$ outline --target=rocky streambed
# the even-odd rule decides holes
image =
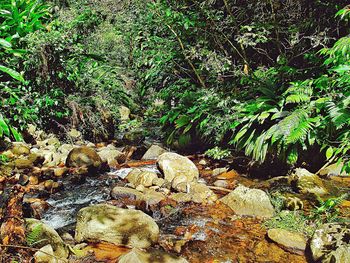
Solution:
[[[17,142],[2,154],[9,158],[9,162],[1,166],[1,182],[11,181],[11,185],[21,185],[24,192],[23,207],[28,248],[36,248],[32,252],[36,262],[314,262],[347,262],[350,257],[349,198],[350,180],[345,176],[334,176],[326,180],[303,169],[296,169],[293,175],[264,180],[251,179],[236,172],[234,168],[222,163],[218,164],[201,156],[186,157],[162,148],[158,145],[151,145],[139,160],[133,160],[138,147],[119,147],[114,143],[96,145],[76,138],[74,144],[63,144],[52,134],[32,145]],[[298,215],[312,210],[315,204],[344,195],[337,205],[341,208],[336,221],[331,223],[317,224],[309,218],[299,222]],[[2,186],[2,212],[6,213],[6,184]],[[2,229],[2,238],[9,234]],[[320,211],[320,218],[327,213]],[[9,223],[3,218],[3,224]]]

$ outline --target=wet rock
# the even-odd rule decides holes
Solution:
[[[343,263],[347,262],[350,258],[350,223],[343,222],[345,223],[331,223],[322,225],[319,229],[316,230],[311,240],[310,245],[311,250],[314,261],[325,263]]]
[[[33,162],[31,160],[27,159],[15,159],[14,162],[15,167],[19,169],[23,169],[32,168],[33,166]]]
[[[114,187],[111,193],[111,195],[114,199],[118,200],[127,199],[135,201],[145,201],[147,205],[152,205],[157,204],[166,198],[167,197],[163,194],[159,192],[157,192],[153,189],[143,189],[143,192],[138,191],[138,190],[125,187]]]
[[[230,170],[232,171],[222,173],[216,177],[218,178],[216,179],[227,180],[233,179],[238,177],[240,175],[234,170]]]
[[[300,193],[307,194],[315,194],[321,196],[327,194],[328,192],[323,183],[321,179],[316,175],[311,173],[305,169],[301,168],[296,168],[295,171],[293,175],[293,179],[292,183],[297,189]]]
[[[61,167],[59,168],[55,168],[54,171],[54,176],[58,178],[62,178],[63,176],[67,175],[67,174],[69,171],[69,169],[65,167]]]
[[[192,201],[196,203],[212,203],[216,201],[218,199],[217,196],[207,185],[198,183],[191,183],[190,185],[189,192],[192,196]]]
[[[143,155],[142,160],[153,160],[157,159],[160,155],[168,151],[166,151],[166,150],[157,145],[153,145],[146,151],[147,152]]]
[[[158,177],[154,179],[152,183],[154,186],[162,187],[165,183],[165,180],[162,178],[158,178]]]
[[[169,182],[172,182],[175,177],[182,175],[186,176],[188,182],[192,182],[198,180],[199,176],[199,172],[197,168],[193,162],[186,157],[180,155],[175,153],[168,152],[159,156],[157,163],[158,163],[160,169],[164,175],[164,179]]]
[[[44,246],[34,254],[34,258],[36,263],[58,263],[58,262],[62,263],[65,261],[61,260],[58,260],[54,253],[52,246],[49,244],[45,246]]]
[[[133,250],[126,254],[120,257],[118,262],[121,263],[158,263],[156,262],[163,263],[187,263],[188,261],[183,258],[178,257],[160,250],[157,250],[143,251],[139,249],[134,248]]]
[[[226,173],[228,170],[228,168],[217,168],[213,170],[213,176],[217,176],[223,173]]]
[[[158,226],[151,217],[140,211],[136,210],[118,208],[110,205],[101,204],[88,207],[82,209],[78,212],[75,239],[77,242],[88,241],[95,241],[97,242],[104,241],[118,245],[125,245],[140,248],[145,248],[150,246],[158,240],[159,234],[159,230]]]
[[[145,189],[141,198],[148,205],[155,205],[166,199],[166,196],[163,194],[153,189]]]
[[[54,255],[59,258],[65,259],[67,258],[69,253],[63,241],[56,231],[54,229],[38,220],[30,218],[31,219],[25,219],[26,227],[28,233],[30,233],[35,229],[40,229],[39,234],[37,237],[37,241],[39,241],[35,243],[35,247],[40,248],[47,245],[51,245],[53,252]],[[40,225],[40,228],[37,226]]]
[[[11,150],[12,153],[17,156],[25,155],[29,155],[30,151],[30,149],[28,145],[24,143],[20,142],[14,142]]]
[[[126,187],[119,187],[117,186],[116,188],[115,186],[111,192],[112,199],[113,198],[117,200],[120,199],[124,199],[124,198],[132,200],[141,200],[142,198],[142,193],[134,189]]]
[[[93,168],[98,170],[101,167],[102,161],[100,157],[94,149],[86,147],[82,146],[84,147],[75,148],[71,150],[67,157],[66,162],[66,166],[69,167],[84,167]]]
[[[118,110],[119,110],[120,118],[121,121],[126,121],[130,120],[130,113],[131,113],[130,109],[124,106],[120,106]]]
[[[288,250],[301,253],[305,251],[307,241],[303,235],[298,233],[292,232],[282,229],[269,229],[267,234],[270,239],[280,245],[284,248]]]
[[[187,192],[188,190],[188,186],[189,184],[188,179],[186,175],[177,175],[172,181],[172,188],[179,192]]]
[[[149,171],[136,168],[135,168],[128,174],[126,178],[130,184],[131,182],[131,184],[136,187],[140,185],[144,186],[145,187],[149,187],[153,185],[153,181],[157,179],[158,177],[156,173]]]
[[[207,161],[205,159],[201,159],[203,160],[200,160],[198,164],[201,165],[206,166],[207,165]]]
[[[226,180],[218,180],[214,182],[214,186],[219,187],[226,188],[230,185],[229,184]]]
[[[99,149],[98,154],[101,158],[103,162],[107,162],[109,166],[115,167],[118,163],[118,159],[125,159],[125,154],[121,152],[116,149],[110,148],[108,146],[106,147],[101,148],[103,149]]]
[[[265,192],[259,189],[251,189],[244,186],[240,185],[230,193],[224,197],[220,199],[220,201],[230,207],[236,214],[240,215],[257,216],[267,218],[271,218],[274,214],[274,209],[268,196]]]

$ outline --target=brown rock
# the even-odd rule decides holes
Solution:
[[[69,167],[77,167],[75,168],[82,167],[86,167],[91,168],[100,169],[102,162],[102,161],[100,157],[94,149],[88,147],[82,146],[84,147],[74,148],[74,149],[70,151],[66,160],[66,166]]]

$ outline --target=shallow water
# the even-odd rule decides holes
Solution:
[[[84,183],[77,185],[72,183],[66,179],[63,182],[64,186],[64,190],[51,195],[49,199],[45,200],[49,203],[50,207],[44,214],[41,220],[55,229],[63,228],[76,222],[76,213],[82,208],[94,204],[105,202],[111,199],[110,193],[114,185],[119,181],[125,178],[132,169],[130,168],[123,168],[121,169],[112,171],[108,173],[100,175],[96,177],[87,177]],[[153,171],[158,171],[155,166],[146,166],[142,169]]]

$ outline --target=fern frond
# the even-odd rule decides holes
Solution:
[[[42,234],[43,230],[43,224],[36,224],[31,231],[27,234],[26,238],[26,242],[29,246],[33,246],[36,243],[40,242],[41,240],[39,239]]]

